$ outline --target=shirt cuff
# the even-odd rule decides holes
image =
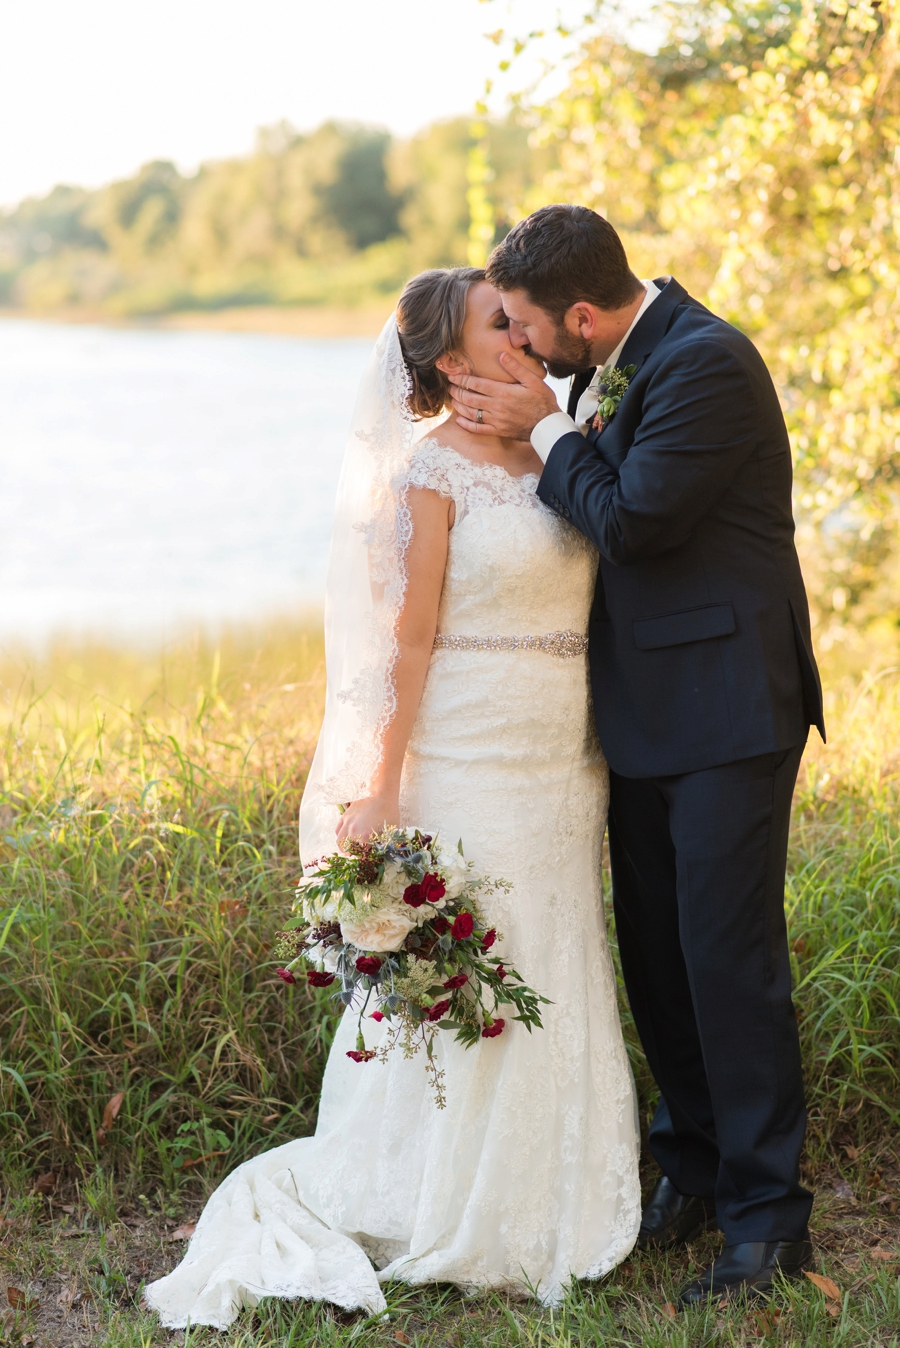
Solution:
[[[554,445],[562,436],[578,429],[577,425],[570,416],[563,412],[557,411],[545,417],[534,428],[531,434],[531,443],[541,460],[545,463]]]

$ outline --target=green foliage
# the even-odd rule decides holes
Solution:
[[[252,155],[203,165],[193,177],[183,177],[170,162],[146,164],[135,176],[91,193],[61,186],[41,200],[28,200],[0,219],[0,301],[40,313],[76,308],[129,316],[247,304],[363,305],[396,295],[409,275],[426,267],[465,263],[469,222],[467,166],[472,142],[468,120],[460,118],[428,128],[409,142],[396,144],[384,130],[329,121],[305,136],[284,123],[260,131]],[[536,167],[524,126],[505,122],[490,125],[486,134],[487,176],[499,235],[506,232]]]
[[[643,275],[674,273],[712,308],[753,335],[773,372],[785,406],[796,454],[797,503],[805,563],[817,601],[820,648],[849,638],[848,621],[890,628],[899,619],[900,519],[900,395],[898,238],[900,234],[900,82],[896,74],[900,18],[895,0],[798,0],[775,4],[696,0],[655,10],[668,36],[655,56],[636,50],[609,29],[587,37],[567,90],[543,112],[540,134],[559,149],[560,166],[544,183],[545,199],[574,199],[604,211],[623,232],[633,261]],[[594,18],[604,20],[608,7],[600,4]]]

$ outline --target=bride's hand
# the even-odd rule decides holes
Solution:
[[[336,836],[339,843],[351,839],[361,842],[367,842],[374,835],[382,832],[386,826],[399,826],[399,800],[395,797],[376,795],[352,802],[342,815],[336,829]]]

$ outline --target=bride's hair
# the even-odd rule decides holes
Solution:
[[[398,301],[397,320],[401,350],[412,381],[412,389],[408,399],[408,407],[416,419],[428,418],[441,414],[449,400],[449,381],[435,363],[445,354],[461,351],[468,292],[473,285],[485,279],[485,271],[478,268],[459,267],[424,271],[408,282]]]

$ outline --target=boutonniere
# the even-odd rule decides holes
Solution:
[[[602,431],[614,416],[637,368],[634,363],[622,369],[609,365],[602,370],[598,387],[598,410],[592,422],[593,430]]]

